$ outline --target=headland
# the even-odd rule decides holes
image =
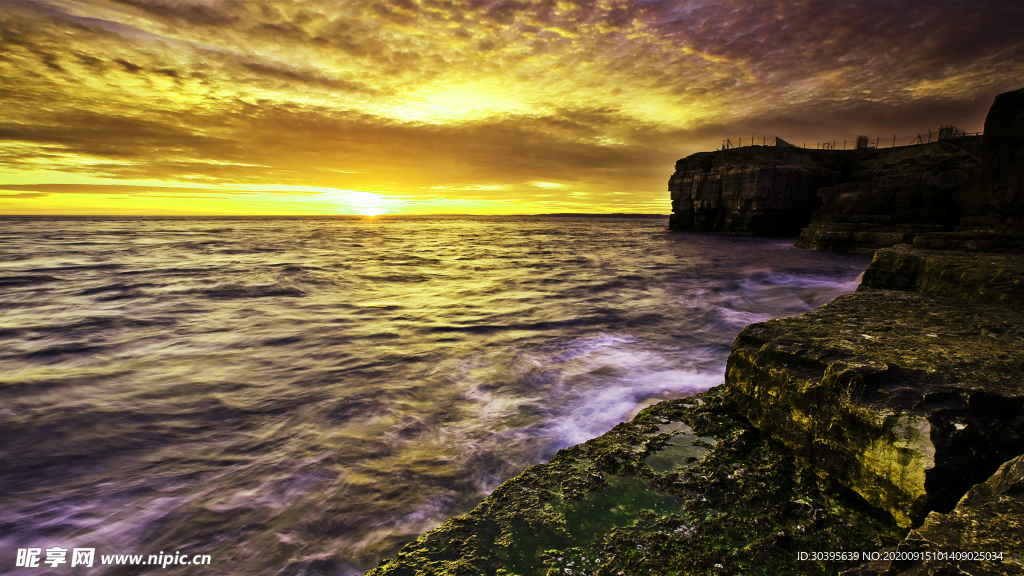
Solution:
[[[799,233],[798,245],[814,249],[876,251],[857,291],[802,315],[751,324],[735,340],[723,384],[699,395],[657,404],[598,438],[559,452],[549,463],[534,466],[499,487],[473,511],[419,537],[368,575],[407,575],[844,574],[848,576],[935,574],[1024,574],[1024,302],[1024,89],[997,96],[980,141],[945,141],[904,148],[846,151],[756,147],[695,154],[678,162],[670,183],[673,229],[761,235]]]

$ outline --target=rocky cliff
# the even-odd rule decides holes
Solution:
[[[1000,96],[988,118],[982,159],[948,142],[903,149],[860,152],[748,149],[699,154],[680,161],[673,179],[673,228],[743,233],[787,233],[805,217],[812,220],[800,241],[821,248],[856,249],[913,240],[877,250],[857,292],[801,315],[750,325],[736,338],[728,363],[725,383],[698,396],[657,404],[598,438],[560,452],[550,461],[504,483],[474,510],[426,533],[368,575],[596,575],[841,574],[845,576],[1024,575],[1024,260],[1024,235],[1019,231],[1021,171],[1005,165],[1021,162],[1018,114],[996,110],[1022,106],[1020,95]],[[811,192],[823,203],[812,217]],[[969,222],[978,225],[968,230],[946,231]],[[994,125],[1013,117],[1009,131]]]
[[[870,251],[899,243],[909,243],[922,234],[960,229],[1019,230],[1024,226],[1024,89],[997,96],[985,123],[985,136],[878,150],[812,150],[756,146],[695,154],[679,161],[669,182],[673,211],[669,226],[674,229],[758,235],[799,235],[797,246],[836,251]]]
[[[969,183],[979,158],[960,147],[945,141],[929,144],[881,150],[812,150],[755,146],[709,153],[702,153],[680,160],[669,183],[673,206],[672,228],[679,230],[717,231],[735,234],[772,235],[795,235],[804,230],[800,242],[807,247],[823,249],[866,249],[910,240],[919,233],[952,229],[961,217],[954,201],[955,193]]]
[[[904,245],[878,251],[857,292],[799,316],[753,324],[739,334],[730,356],[725,384],[695,397],[658,404],[599,438],[559,453],[550,463],[536,466],[505,483],[475,510],[426,534],[369,574],[376,576],[406,574],[599,574],[845,574],[852,576],[931,574],[1024,574],[1022,550],[1024,455],[1024,344],[1024,255],[1012,244],[966,233],[925,236],[919,246]],[[914,553],[984,552],[973,561],[959,556]]]
[[[718,231],[729,233],[758,235],[794,234],[807,224],[811,213],[820,202],[816,193],[819,188],[839,181],[843,170],[842,156],[823,151],[755,146],[713,153],[699,153],[679,161],[669,183],[673,208],[669,227],[679,230]]]
[[[954,201],[958,191],[970,185],[974,168],[980,163],[980,159],[947,141],[928,144],[883,150],[875,157],[858,159],[842,183],[817,189],[822,204],[811,216],[808,226],[801,231],[797,243],[799,247],[840,251],[870,251],[880,247],[913,241],[914,237],[927,233],[954,229],[960,218],[960,209]]]

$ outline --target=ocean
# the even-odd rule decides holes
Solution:
[[[693,394],[721,383],[731,342],[750,323],[800,313],[852,291],[871,257],[799,250],[788,240],[668,232],[666,218],[518,217],[80,218],[3,218],[0,230],[0,573],[13,569],[17,549],[76,548],[95,548],[94,567],[37,567],[32,574],[135,574],[144,567],[103,565],[101,555],[210,555],[209,564],[169,567],[168,574],[359,574],[449,517],[469,511],[503,481],[566,447],[599,435],[654,402]]]

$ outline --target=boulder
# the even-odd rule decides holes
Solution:
[[[901,291],[876,290],[838,298],[832,303],[802,315],[750,325],[736,339],[726,372],[726,401],[760,430],[789,447],[803,462],[862,495],[870,503],[889,512],[901,526],[913,526],[932,510],[948,511],[969,487],[991,474],[1000,464],[1024,451],[1024,354],[1024,314],[1018,309],[1000,309],[996,312],[982,304]]]
[[[929,235],[915,239],[914,245],[902,244],[876,251],[871,264],[865,272],[859,291],[878,289],[906,290],[1017,307],[1024,307],[1024,249],[1024,237],[996,235],[961,234]],[[950,250],[941,248],[962,248],[974,246],[975,250]],[[993,254],[982,250],[1000,250]],[[934,245],[941,249],[930,249]]]

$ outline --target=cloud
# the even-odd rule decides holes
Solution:
[[[69,3],[43,0],[3,4],[0,22],[0,160],[9,178],[51,178],[50,185],[86,177],[210,185],[270,183],[383,191],[425,198],[443,189],[450,199],[509,201],[539,191],[534,182],[558,182],[584,212],[611,205],[657,206],[676,157],[717,146],[723,138],[779,136],[797,142],[850,138],[860,134],[912,134],[950,122],[977,131],[994,94],[1019,87],[1024,55],[1018,32],[1024,9],[1019,3],[897,0],[751,2],[411,0],[388,3],[121,0]]]
[[[38,198],[48,196],[48,193],[42,192],[20,192],[22,193],[4,194],[0,195],[0,198],[4,199],[27,198]]]

